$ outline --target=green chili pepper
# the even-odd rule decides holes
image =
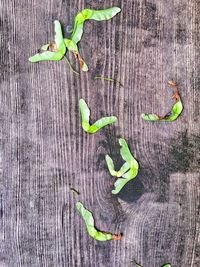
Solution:
[[[120,152],[120,153],[122,157],[125,162],[119,171],[115,171],[113,161],[109,155],[106,155],[105,158],[109,171],[112,176],[115,176],[120,178],[116,180],[115,185],[114,183],[115,189],[111,191],[114,194],[118,194],[120,191],[128,182],[136,177],[138,173],[139,167],[139,165],[135,158],[132,155],[125,140],[123,139],[119,139],[119,143],[121,147]],[[123,177],[121,178],[118,177]]]
[[[103,10],[99,10],[85,9],[78,13],[75,18],[74,23],[74,27],[73,31],[71,35],[71,40],[72,40],[76,43],[77,43],[81,40],[83,33],[84,22],[87,20],[94,20],[99,21],[108,20],[112,18],[118,13],[122,10],[121,9],[117,7],[113,7],[108,9]]]
[[[101,241],[118,240],[119,240],[123,237],[120,235],[114,235],[110,233],[107,233],[99,231],[95,228],[94,221],[94,219],[92,213],[85,208],[81,202],[77,202],[76,205],[76,207],[79,212],[83,218],[85,222],[87,229],[89,235],[96,240]]]
[[[39,53],[29,58],[29,61],[34,63],[37,62],[46,60],[50,60],[57,61],[61,60],[64,56],[66,52],[66,48],[63,37],[62,32],[61,25],[59,21],[57,19],[55,22],[54,20],[55,28],[55,42],[48,44],[42,46],[41,49],[44,52],[40,53]],[[47,51],[48,49],[53,51]]]
[[[82,124],[82,128],[88,133],[95,133],[99,131],[102,128],[108,125],[116,122],[117,120],[118,119],[114,116],[108,117],[104,117],[96,121],[94,124],[90,125],[89,121],[90,117],[90,111],[86,103],[83,99],[80,99],[79,103],[80,113],[81,111]]]
[[[181,114],[183,110],[183,105],[180,96],[179,92],[178,87],[173,81],[169,81],[168,84],[172,87],[176,89],[176,91],[173,95],[172,98],[175,99],[176,103],[173,106],[170,112],[166,114],[166,115],[162,117],[156,114],[146,114],[142,113],[141,116],[144,120],[153,122],[160,121],[164,121],[171,122],[176,120]]]

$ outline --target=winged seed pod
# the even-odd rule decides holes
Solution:
[[[96,121],[94,124],[90,125],[89,121],[90,119],[90,111],[86,103],[83,99],[80,99],[79,104],[80,111],[82,120],[82,128],[83,128],[85,132],[90,133],[92,134],[97,132],[102,128],[108,125],[116,122],[117,120],[118,119],[114,116],[108,117],[104,117]]]
[[[94,221],[94,219],[92,213],[85,208],[81,202],[77,202],[76,204],[76,208],[79,212],[84,220],[85,224],[86,224],[87,230],[89,235],[96,240],[101,241],[118,240],[119,240],[123,237],[120,235],[114,235],[110,233],[107,233],[99,231],[95,228]]]
[[[71,35],[71,40],[73,40],[76,44],[81,40],[83,33],[84,22],[87,20],[92,20],[101,21],[108,20],[112,18],[118,13],[122,10],[118,7],[113,7],[103,10],[101,10],[85,9],[79,12],[75,17],[74,23],[74,27],[73,31]]]
[[[79,52],[77,44],[81,39],[83,32],[84,22],[91,19],[99,21],[108,20],[115,16],[115,15],[121,11],[121,9],[117,7],[113,7],[108,9],[103,10],[99,10],[85,9],[79,12],[75,17],[74,24],[74,28],[70,39],[63,38],[61,26],[58,20],[55,21],[55,30],[56,34],[55,37],[55,41],[49,44],[43,45],[41,48],[41,53],[37,53],[37,54],[29,58],[29,61],[34,63],[36,62],[48,60],[59,61],[65,56],[67,49],[72,52],[79,62],[80,68],[84,71],[88,71],[88,67],[87,65],[81,56]],[[66,61],[70,64],[68,60]]]
[[[118,178],[114,184],[115,188],[112,192],[114,194],[118,194],[121,190],[128,182],[136,177],[138,173],[139,167],[139,165],[135,158],[132,155],[125,140],[123,139],[119,139],[119,143],[121,147],[120,152],[120,153],[122,157],[125,162],[122,166],[119,171],[117,171],[114,169],[114,165],[113,161],[109,155],[106,155],[105,158],[109,171],[112,176],[114,176],[118,177]]]
[[[74,22],[74,27],[73,31],[71,35],[71,39],[76,45],[81,39],[83,34],[83,30],[85,21],[90,20],[94,20],[99,21],[108,20],[112,18],[118,13],[122,10],[121,9],[117,7],[111,7],[111,8],[103,10],[83,9],[85,10],[80,11],[75,17]],[[75,56],[78,60],[81,68],[83,71],[88,71],[88,69],[87,65],[84,61],[80,55],[77,48],[77,51],[73,52]]]
[[[144,120],[154,122],[160,122],[164,121],[169,122],[175,121],[181,114],[183,110],[183,106],[179,92],[178,86],[172,81],[170,81],[168,82],[169,86],[170,86],[176,89],[176,92],[173,94],[172,98],[175,99],[176,103],[173,106],[170,112],[168,113],[164,116],[163,117],[156,114],[146,114],[142,113],[141,116]]]
[[[41,48],[42,53],[38,53],[35,55],[29,58],[29,61],[33,63],[37,62],[42,61],[50,60],[57,61],[61,60],[64,56],[66,52],[66,48],[63,37],[62,32],[61,25],[59,21],[57,20],[54,21],[55,29],[55,42],[53,42],[50,44],[43,45]],[[51,51],[46,51],[49,49]]]

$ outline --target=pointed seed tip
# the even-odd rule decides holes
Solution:
[[[33,63],[34,62],[33,57],[31,57],[27,60],[29,60],[29,62]]]

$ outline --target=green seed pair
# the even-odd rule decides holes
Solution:
[[[154,122],[164,122],[162,121],[168,122],[172,122],[176,120],[181,114],[183,110],[183,106],[180,95],[179,90],[177,84],[172,81],[169,81],[168,84],[170,86],[176,90],[172,97],[173,100],[174,98],[176,102],[173,106],[170,112],[169,112],[164,116],[160,116],[156,114],[141,114],[141,116],[144,120]]]
[[[82,37],[83,33],[84,22],[88,20],[92,20],[101,21],[108,20],[112,18],[122,10],[117,7],[113,7],[105,10],[99,10],[85,9],[78,13],[75,17],[74,24],[74,28],[69,40],[63,37],[61,25],[59,21],[57,20],[54,21],[55,27],[55,41],[45,45],[43,45],[40,50],[42,52],[37,54],[29,58],[29,61],[34,63],[41,61],[51,61],[49,60],[57,61],[62,60],[68,50],[72,52],[79,61],[80,67],[83,71],[88,71],[88,66],[82,58],[79,52],[77,44],[78,44]]]
[[[122,157],[125,162],[118,172],[114,169],[114,165],[113,161],[109,155],[105,157],[108,168],[111,175],[116,177],[118,178],[115,183],[115,189],[111,192],[114,194],[118,194],[125,185],[127,183],[132,179],[136,177],[138,173],[139,165],[138,163],[132,155],[125,140],[123,139],[119,139],[119,143],[121,147],[120,152],[120,153]],[[111,117],[104,117],[96,121],[94,124],[90,125],[90,111],[86,103],[82,98],[79,102],[79,106],[81,114],[82,122],[82,128],[88,133],[95,133],[105,126],[113,123],[117,121],[117,118],[113,116]]]

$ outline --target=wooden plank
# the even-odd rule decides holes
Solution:
[[[134,266],[134,258],[143,265],[159,267],[166,262],[171,262],[173,267],[188,266],[200,266],[199,207],[199,151],[200,147],[199,134],[199,95],[200,85],[199,81],[200,61],[199,57],[200,25],[200,2],[183,0],[165,1],[154,0],[144,1],[88,1],[28,0],[10,1],[2,0],[0,4],[0,56],[1,74],[0,78],[1,98],[0,116],[1,122],[0,171],[0,218],[1,229],[0,240],[0,266],[8,267],[15,266],[31,267],[36,266],[94,266],[103,267]],[[58,18],[64,26],[66,36],[73,25],[74,15],[83,8],[104,8],[115,5],[121,7],[123,11],[109,22],[87,22],[80,46],[81,53],[91,69],[88,74],[83,73],[78,77],[71,72],[65,61],[30,64],[27,59],[43,44],[53,38],[53,21]],[[132,151],[140,163],[140,172],[137,178],[128,184],[118,196],[113,196],[111,192],[114,180],[109,175],[104,159],[104,154],[109,153],[120,167],[118,137],[126,138]],[[142,121],[139,115],[143,112],[154,112],[165,114],[170,108],[172,91],[167,86],[168,79],[173,79],[178,82],[185,107],[183,116],[172,124],[153,124]],[[106,231],[124,234],[122,241],[101,243],[93,240],[88,236],[82,220],[75,210],[75,204],[79,199],[94,213],[97,227]],[[81,128],[78,104],[79,98],[84,98],[91,108],[94,121],[103,115],[117,115],[119,120],[117,125],[104,128],[96,135],[87,135]],[[106,81],[94,80],[96,74],[121,80],[122,87]],[[70,191],[70,187],[74,187],[80,192],[79,196]],[[73,56],[69,56],[77,69]]]

